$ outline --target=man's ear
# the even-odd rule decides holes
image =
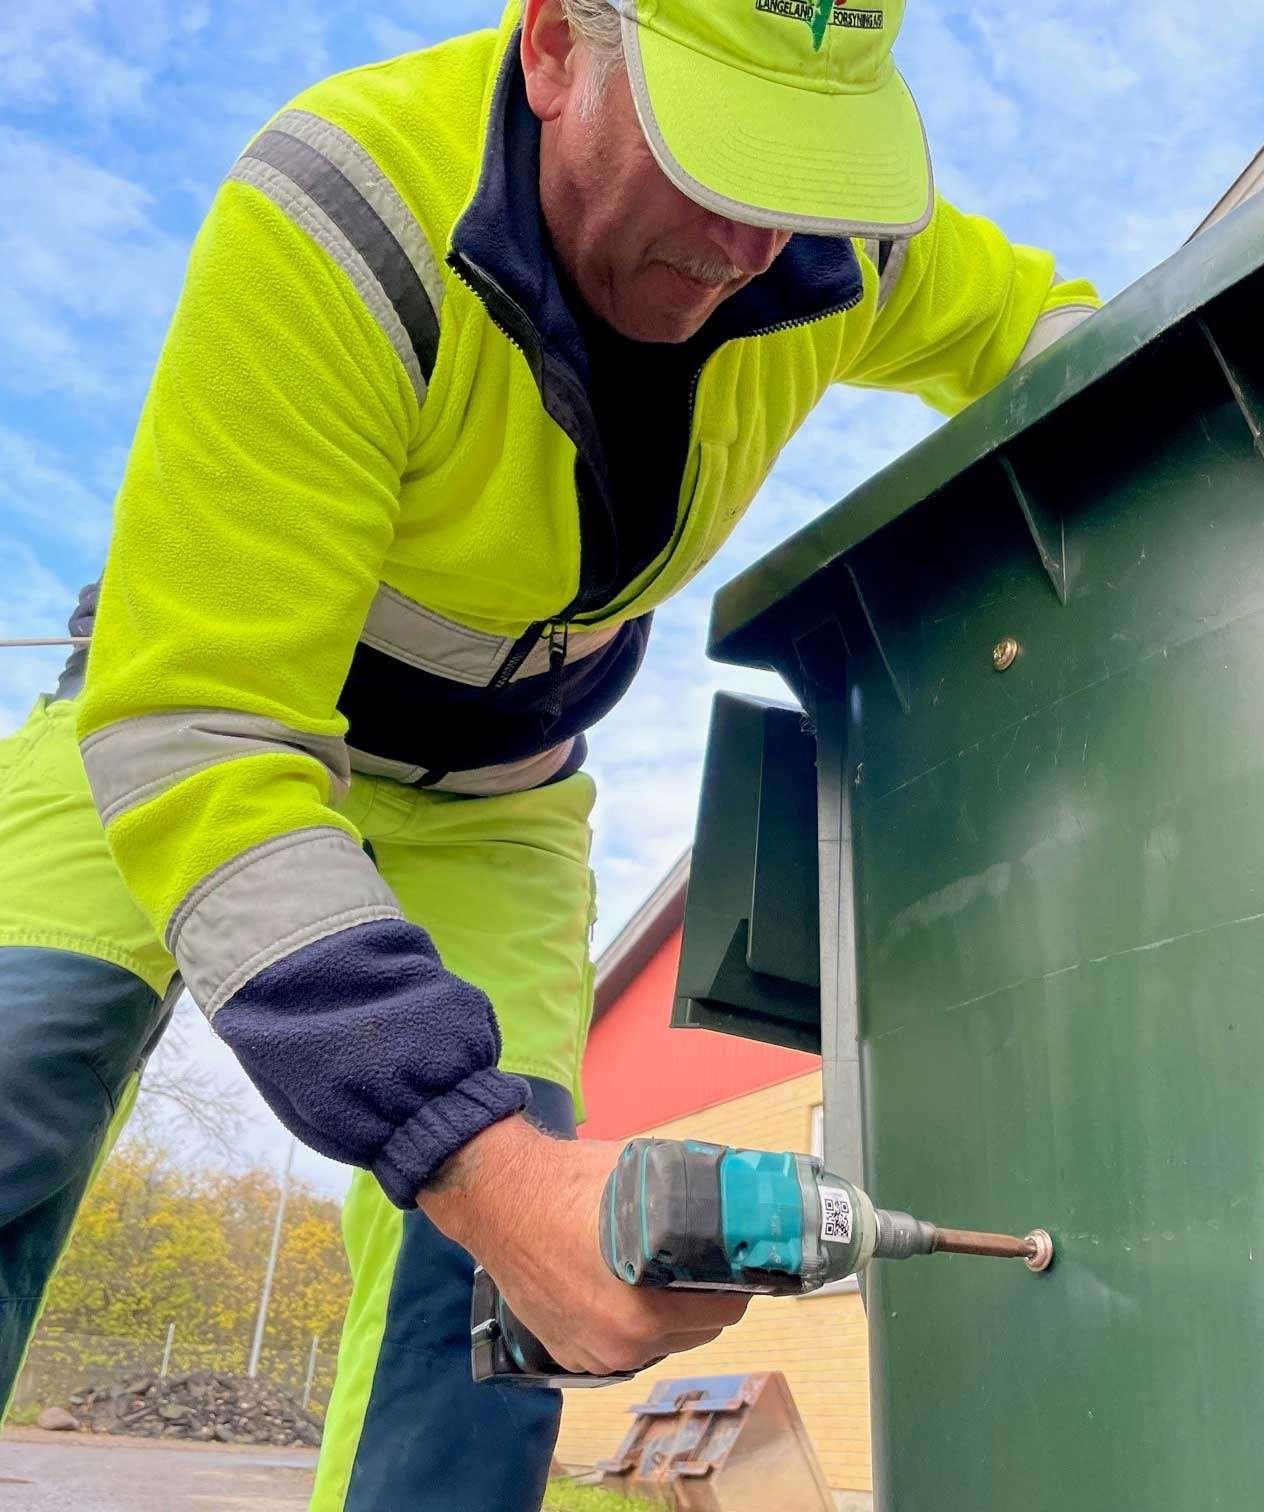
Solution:
[[[561,114],[574,82],[574,43],[559,0],[525,0],[520,49],[521,61],[529,104],[534,113],[541,122],[555,119]]]

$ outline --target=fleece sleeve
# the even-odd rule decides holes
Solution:
[[[910,239],[868,249],[877,259],[867,281],[877,281],[877,311],[863,346],[848,357],[840,382],[911,392],[945,414],[953,414],[993,387],[1019,364],[1093,312],[1102,303],[1092,285],[1083,279],[1063,279],[1050,252],[1010,242],[991,221],[961,212],[941,198],[926,229]]]
[[[284,1122],[314,1148],[374,1171],[393,1201],[406,1207],[446,1158],[484,1128],[525,1104],[526,1084],[495,1069],[500,1047],[494,1011],[483,993],[447,973],[425,931],[407,921],[337,804],[350,778],[338,698],[395,529],[400,481],[420,415],[418,389],[368,288],[331,254],[332,233],[249,183],[226,182],[194,247],[186,284],[147,398],[122,485],[78,718],[81,749],[111,849],[126,883],[172,951],[189,990]]]

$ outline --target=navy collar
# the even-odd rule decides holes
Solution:
[[[495,321],[525,353],[550,414],[580,444],[582,396],[589,378],[588,359],[581,333],[570,312],[558,278],[539,197],[539,124],[528,103],[518,53],[519,32],[515,33],[503,62],[493,96],[482,169],[473,198],[453,230],[448,260],[474,286]]]

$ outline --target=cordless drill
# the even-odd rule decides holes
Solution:
[[[598,1221],[602,1254],[610,1271],[627,1285],[797,1296],[860,1272],[874,1258],[900,1259],[939,1252],[1023,1258],[1032,1271],[1046,1270],[1053,1258],[1052,1240],[1042,1228],[1023,1238],[940,1228],[905,1213],[876,1209],[865,1192],[808,1155],[743,1150],[701,1142],[638,1138],[626,1145],[604,1189]],[[601,1376],[567,1373],[514,1315],[491,1277],[480,1268],[475,1275],[471,1330],[474,1380],[530,1386],[602,1386],[629,1379],[634,1372]]]

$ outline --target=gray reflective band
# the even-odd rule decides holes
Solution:
[[[254,847],[217,869],[185,898],[167,926],[166,943],[178,964],[188,990],[209,1019],[255,975],[308,944],[364,922],[404,918],[396,899],[360,846],[342,830],[320,827],[297,831]]]
[[[297,753],[317,760],[329,772],[334,801],[344,796],[350,781],[350,763],[342,739],[302,733],[269,718],[223,709],[195,709],[133,718],[112,724],[87,737],[81,744],[83,760],[98,811],[105,825],[123,813],[147,802],[196,773],[228,761],[258,754]]]
[[[1095,313],[1095,306],[1075,304],[1059,307],[1045,312],[1037,319],[1026,344],[1020,353],[1014,365],[1015,370],[1021,367]]]
[[[483,687],[489,685],[516,642],[513,637],[497,636],[468,629],[427,609],[383,583],[372,604],[360,640],[367,645],[429,673],[471,686]],[[622,627],[617,625],[591,631],[570,627],[566,660],[570,664],[596,653],[612,641]],[[542,635],[510,680],[543,674],[548,669],[549,647],[547,635]]]
[[[877,307],[880,311],[896,288],[907,259],[909,243],[907,238],[886,239],[868,238],[863,243],[864,252],[879,272]]]
[[[436,359],[439,337],[438,311],[443,295],[442,277],[419,223],[367,153],[343,131],[304,112],[286,112],[247,148],[228,177],[260,189],[344,269],[402,360],[420,400],[424,395]]]
[[[421,280],[400,243],[375,209],[336,166],[317,149],[283,131],[270,129],[257,138],[242,156],[263,162],[287,177],[313,201],[343,233],[371,269],[394,308],[410,340],[424,379],[428,380],[435,363],[439,332],[437,316]]]
[[[261,190],[318,245],[322,247],[348,276],[365,305],[387,337],[405,369],[419,402],[425,398],[427,384],[408,336],[394,308],[368,265],[344,234],[312,200],[283,174],[258,160],[241,159],[227,177]]]
[[[442,304],[445,290],[442,272],[428,240],[416,217],[376,162],[354,137],[332,123],[306,111],[290,109],[284,112],[271,123],[271,129],[282,131],[315,149],[337,168],[345,178],[372,207],[403,250],[421,282],[436,315]]]
[[[907,261],[909,243],[908,239],[898,239],[888,243],[889,251],[883,263],[879,284],[878,307],[880,310],[889,299],[897,286]]]
[[[548,782],[564,769],[574,749],[575,741],[572,737],[539,754],[517,761],[474,769],[450,772],[437,782],[427,786],[427,791],[451,793],[474,797],[490,797],[529,790]],[[426,768],[377,756],[350,748],[352,770],[369,775],[387,777],[405,784],[417,784],[426,774]]]

